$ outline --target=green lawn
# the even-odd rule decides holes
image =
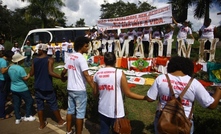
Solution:
[[[131,120],[131,124],[133,129],[131,134],[153,134],[154,132],[153,128],[153,124],[157,102],[150,103],[146,101],[141,101],[135,100],[125,97],[125,105],[126,113],[127,117]],[[195,115],[195,134],[203,134],[201,133],[210,134],[221,134],[221,109],[220,105],[216,110],[208,110],[203,108],[196,103],[194,111]],[[57,79],[53,79],[55,89],[57,93],[58,99],[58,103],[61,108],[66,109],[67,105],[66,82],[61,82],[61,80]],[[88,100],[87,113],[87,117],[90,121],[98,123],[99,119],[97,115],[97,99],[94,99],[92,96],[90,87],[88,87]],[[130,90],[138,94],[145,95],[146,95],[147,92],[150,86],[142,85],[137,85]],[[216,54],[216,61],[220,62],[221,53],[221,49],[219,48],[218,47]],[[194,49],[191,54],[192,58],[196,59],[198,55],[198,50]],[[33,76],[28,82],[29,87],[33,92]],[[60,69],[53,69],[56,73],[60,74],[62,70]],[[65,65],[62,63],[55,63],[54,66],[55,67],[59,65]],[[144,77],[153,77],[153,75],[147,75]],[[26,68],[26,71],[29,72],[29,68]]]

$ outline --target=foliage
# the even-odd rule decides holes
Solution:
[[[188,9],[188,6],[191,5],[195,6],[194,13],[194,17],[199,19],[201,18],[208,19],[209,17],[209,12],[210,12],[209,10],[213,3],[215,7],[216,5],[220,10],[221,2],[220,0],[184,0],[186,1],[182,0],[168,0],[170,4],[171,2],[174,8],[176,8],[176,14],[178,14],[178,17],[182,16],[182,14],[184,14],[186,15],[182,17],[188,18],[187,17],[187,10],[183,10],[186,9]],[[181,17],[180,19],[182,19]],[[220,6],[217,6],[218,5]],[[183,8],[184,7],[186,8]]]
[[[26,20],[29,21],[32,17],[37,18],[41,20],[41,26],[42,28],[47,27],[56,27],[54,26],[58,25],[60,26],[65,25],[64,14],[64,13],[59,10],[65,4],[61,1],[63,0],[46,0],[48,1],[42,0],[27,0],[31,3],[30,4],[26,9],[25,16],[26,16]],[[50,25],[50,22],[54,22],[52,23]],[[62,24],[58,23],[61,22]]]
[[[134,3],[130,3],[128,2],[126,3],[121,0],[120,1],[110,4],[111,3],[106,3],[101,5],[101,19],[113,18],[127,16],[129,15],[138,13],[151,10],[157,8],[152,6],[146,2],[141,3],[140,1],[138,5],[138,6]]]
[[[85,25],[84,19],[80,18],[80,20],[76,21],[75,27],[84,27]]]

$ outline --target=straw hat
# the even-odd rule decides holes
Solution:
[[[16,63],[26,58],[26,56],[24,56],[18,53],[17,53],[13,55],[12,58],[12,62]]]

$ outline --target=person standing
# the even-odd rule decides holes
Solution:
[[[127,33],[127,38],[129,41],[129,45],[128,43],[129,47],[129,56],[133,56],[134,52],[134,46],[136,41],[137,43],[136,39],[137,41],[137,33],[134,28],[130,28],[128,32]]]
[[[200,105],[206,108],[211,109],[215,109],[218,104],[221,97],[221,87],[217,87],[213,96],[210,96],[210,94],[200,82],[194,78],[190,86],[182,98],[182,104],[183,104],[186,117],[192,117],[191,113],[191,109],[193,105],[195,98],[199,103]],[[191,78],[193,74],[194,68],[193,62],[188,58],[177,56],[170,58],[167,69],[169,80],[170,78],[171,84],[176,98],[177,97],[178,97],[184,89]],[[155,132],[157,134],[158,134],[157,127],[158,120],[160,116],[161,111],[169,100],[171,95],[170,92],[167,79],[165,74],[162,74],[157,77],[154,82],[150,88],[147,92],[147,96],[146,100],[149,102],[152,102],[156,100],[159,100],[159,102],[156,113],[154,122]],[[192,124],[191,133],[192,134],[194,130],[194,124],[193,120],[191,120]]]
[[[89,44],[90,40],[86,37],[80,36],[75,41],[75,48],[74,46],[75,53],[70,54],[64,67],[64,69],[61,73],[62,80],[66,78],[66,73],[68,76],[67,88],[68,94],[68,107],[66,119],[67,121],[67,126],[66,131],[67,129],[67,134],[72,134],[74,130],[71,130],[72,124],[72,115],[76,113],[76,125],[75,123],[76,130],[76,134],[80,134],[82,133],[83,125],[83,120],[85,117],[86,108],[87,102],[86,81],[87,81],[92,88],[94,88],[94,84],[92,79],[90,75],[88,73],[88,65],[86,60],[83,55],[83,53],[87,53],[89,48]]]
[[[33,61],[30,72],[30,76],[34,76],[35,100],[36,98],[37,107],[37,111],[39,119],[40,124],[39,128],[40,130],[44,128],[47,124],[43,117],[44,103],[45,99],[47,103],[48,103],[56,118],[58,123],[58,126],[61,127],[65,125],[66,123],[61,117],[60,112],[58,108],[58,106],[55,92],[53,88],[53,84],[52,77],[56,78],[61,79],[60,75],[56,74],[53,70],[54,59],[51,57],[47,56],[47,51],[48,49],[47,44],[42,44],[40,45],[39,46],[38,55],[37,57],[33,59]]]
[[[15,42],[14,45],[11,50],[12,52],[13,50],[14,54],[19,53],[21,53],[21,51],[19,47],[18,42]]]
[[[161,27],[157,26],[153,32],[152,39],[155,39],[162,40],[164,36],[164,34],[161,30]],[[156,58],[158,56],[159,44],[156,42],[154,42],[153,45],[153,53]]]
[[[199,33],[201,39],[208,39],[205,44],[205,47],[203,47],[207,50],[210,50],[211,45],[211,41],[210,43],[209,39],[214,39],[215,36],[217,32],[217,29],[215,25],[211,25],[211,19],[209,18],[210,19],[206,19],[204,22],[203,26],[200,28]],[[205,58],[207,62],[209,59],[210,54],[208,53],[206,53],[206,57]]]
[[[69,42],[68,47],[68,53],[72,53],[73,51],[73,44],[70,38],[69,40],[68,44]]]
[[[0,50],[1,55],[0,56],[0,119],[6,119],[10,118],[10,115],[6,114],[5,112],[5,108],[6,100],[8,93],[7,91],[4,91],[4,88],[6,77],[9,77],[7,73],[9,66],[8,60],[9,61],[11,61],[12,57],[14,53],[10,50],[4,51],[5,50]],[[9,88],[8,90],[10,90]]]
[[[64,37],[61,45],[62,55],[62,59],[64,63],[65,61],[65,52],[67,52],[69,43],[65,41],[67,40],[65,39]]]
[[[8,70],[8,74],[11,80],[11,89],[13,101],[15,117],[16,118],[15,123],[15,124],[19,124],[22,119],[25,121],[34,121],[35,119],[36,118],[32,116],[33,100],[33,99],[27,85],[25,81],[26,81],[29,79],[30,75],[25,72],[25,70],[21,65],[26,57],[18,53],[17,53],[13,55],[12,60],[12,62],[15,64],[11,64]],[[25,117],[21,117],[20,113],[20,109],[22,98],[25,102],[26,110],[26,115]]]
[[[166,24],[164,37],[163,46],[163,56],[167,57],[167,53],[168,39],[172,39],[174,30],[172,26],[169,24],[167,26]]]
[[[5,43],[4,39],[0,38],[0,50],[5,50],[4,43]]]
[[[186,42],[187,36],[189,34],[193,40],[195,38],[193,37],[191,28],[187,25],[189,25],[189,21],[186,20],[182,23],[184,24],[177,23],[175,19],[172,17],[173,21],[179,29],[178,36],[177,34],[177,39],[182,39],[185,41],[183,42],[187,44],[187,40]],[[177,52],[178,50],[178,42],[176,46]]]
[[[94,76],[95,88],[93,91],[94,96],[98,96],[99,93],[99,98],[98,111],[100,115],[100,123],[101,129],[100,134],[108,134],[111,127],[113,129],[113,125],[116,118],[121,118],[125,116],[125,114],[123,100],[122,94],[124,93],[127,97],[138,100],[145,100],[145,96],[136,94],[136,93],[131,92],[129,87],[128,86],[127,80],[126,76],[122,70],[118,69],[115,68],[116,61],[116,57],[114,53],[109,52],[105,53],[104,58],[105,67],[100,69],[96,72]],[[115,115],[115,92],[117,92],[117,115]],[[116,83],[116,88],[115,86]]]
[[[55,48],[54,46],[55,52],[56,62],[60,62],[60,54],[61,48],[59,44],[57,43],[55,43]]]
[[[149,47],[150,41],[152,38],[152,30],[153,32],[152,27],[146,27],[143,29],[143,33],[142,40],[144,52],[144,55],[147,59],[149,52]]]
[[[24,54],[26,57],[25,62],[24,63],[25,67],[30,67],[31,65],[30,61],[31,63],[31,56],[33,49],[31,45],[30,47],[30,41],[28,40],[27,39],[26,44],[23,49],[24,53]]]
[[[54,48],[51,44],[51,42],[48,42],[48,49],[47,54],[49,57],[53,57],[51,56],[54,55]]]

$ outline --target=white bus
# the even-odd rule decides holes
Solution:
[[[76,37],[80,36],[84,36],[86,31],[90,30],[90,27],[84,27],[66,28],[60,27],[58,28],[44,28],[36,29],[29,31],[22,45],[22,49],[25,44],[27,40],[29,40],[31,45],[33,48],[34,49],[36,44],[40,41],[43,43],[46,43],[51,42],[52,46],[54,46],[57,42],[60,46],[64,37],[67,42],[70,40],[73,42],[76,38]]]

